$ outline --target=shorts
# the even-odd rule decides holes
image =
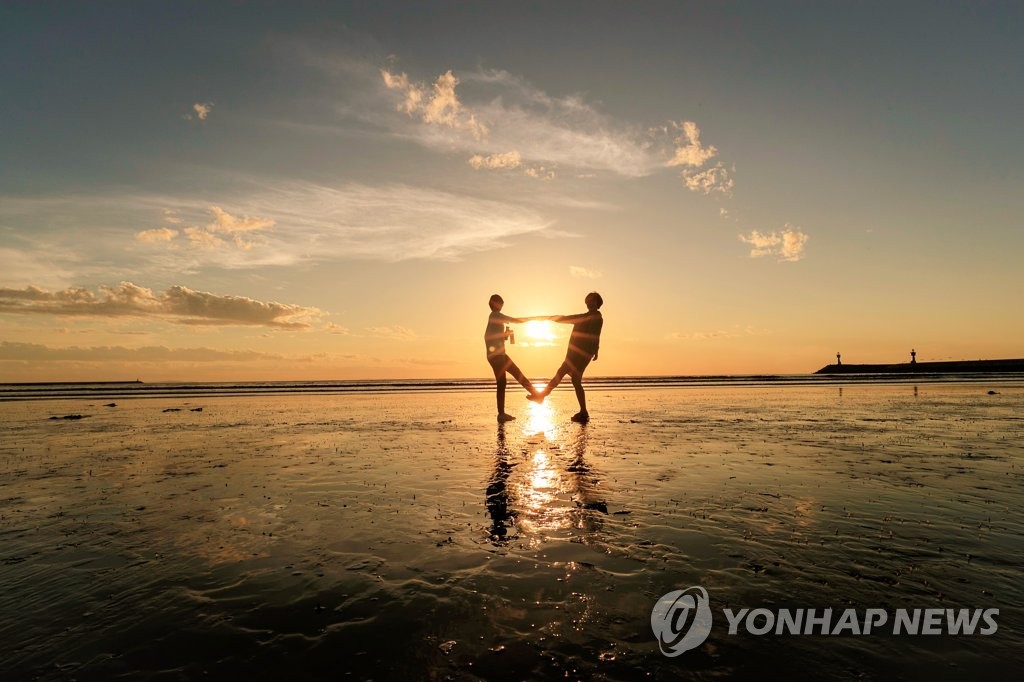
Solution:
[[[571,351],[566,356],[563,365],[568,368],[571,373],[582,375],[585,370],[593,359],[593,354],[583,354]]]
[[[513,364],[507,355],[495,355],[487,358],[488,361],[496,377],[500,377],[504,375],[508,369]]]

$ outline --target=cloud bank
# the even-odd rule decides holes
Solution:
[[[122,346],[103,346],[81,347],[77,346],[53,347],[40,344],[2,341],[0,345],[0,361],[29,362],[174,362],[250,362],[264,360],[283,360],[283,356],[248,350],[220,350],[202,347],[186,348],[170,348],[163,346],[148,346],[131,348]]]
[[[193,290],[183,286],[174,286],[159,294],[127,281],[112,287],[102,286],[95,292],[82,288],[70,288],[53,292],[31,286],[21,289],[0,288],[0,313],[15,314],[40,314],[68,316],[161,318],[178,324],[199,325],[229,325],[262,326],[280,329],[302,330],[310,328],[311,321],[324,314],[316,308],[273,302],[265,302],[241,296],[226,296]]]

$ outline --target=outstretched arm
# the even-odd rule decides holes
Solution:
[[[583,313],[567,315],[559,315],[550,317],[549,319],[556,322],[570,324],[575,324],[586,320],[591,317],[592,313],[589,312]]]
[[[494,314],[501,322],[508,324],[520,324],[531,321],[553,319],[546,316],[516,317],[513,317],[499,312]]]

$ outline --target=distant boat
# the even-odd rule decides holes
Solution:
[[[1024,359],[1003,359],[1001,360],[978,360],[900,363],[892,364],[830,364],[816,371],[815,374],[919,374],[926,373],[937,374],[960,373],[1024,373]]]

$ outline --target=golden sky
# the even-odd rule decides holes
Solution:
[[[361,8],[133,7],[111,4],[73,6],[59,16],[31,5],[3,12],[4,126],[0,153],[0,381],[136,379],[147,381],[487,377],[482,336],[492,292],[504,296],[506,313],[518,316],[581,313],[587,291],[603,293],[605,328],[595,375],[790,373],[812,372],[842,352],[845,363],[920,360],[1020,357],[1023,229],[1024,140],[1017,130],[1024,76],[1017,39],[1023,14],[1015,7],[915,7],[913,2],[885,12],[866,6],[656,4],[648,14],[573,2],[534,10],[437,5],[414,16],[387,2]],[[558,326],[519,329],[511,354],[528,375],[545,378],[561,361],[568,329]]]

